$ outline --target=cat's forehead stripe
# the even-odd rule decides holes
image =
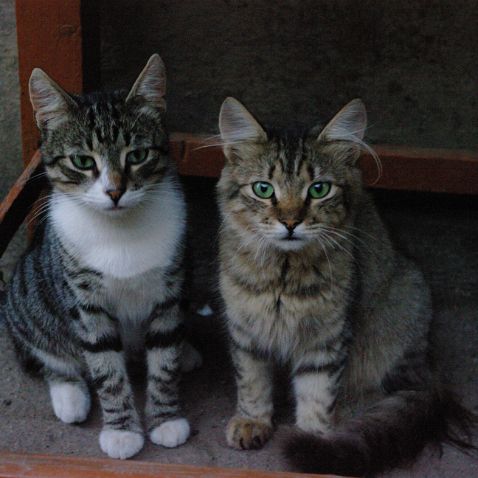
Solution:
[[[295,173],[297,176],[301,174],[301,171],[304,164],[307,158],[307,153],[305,148],[303,139],[301,138],[299,141],[299,146],[296,157],[296,164]]]
[[[277,140],[277,151],[275,152],[276,162],[270,166],[268,175],[271,180],[276,170],[276,164],[278,163],[283,173],[290,177],[294,175],[300,176],[304,167],[306,167],[311,180],[317,175],[313,167],[308,160],[308,152],[303,138],[299,136],[287,135]]]
[[[310,163],[308,164],[307,165],[307,172],[311,181],[316,177],[316,173],[312,165]]]
[[[108,101],[99,100],[90,105],[87,112],[87,116],[89,128],[94,134],[98,143],[102,144],[108,141],[114,143],[116,143],[119,137],[121,125],[120,120],[121,115],[116,105]]]

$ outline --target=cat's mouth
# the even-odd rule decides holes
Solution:
[[[300,249],[305,245],[306,241],[301,237],[297,235],[291,235],[287,234],[282,236],[277,237],[275,241],[276,247],[285,250],[296,250]]]
[[[110,206],[112,207],[104,208],[103,211],[104,213],[110,216],[119,216],[125,213],[129,208],[122,206]]]

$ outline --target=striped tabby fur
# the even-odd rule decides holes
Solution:
[[[35,365],[43,374],[49,385],[54,412],[64,423],[81,422],[88,416],[91,401],[86,381],[91,380],[99,397],[103,415],[104,427],[100,435],[101,449],[111,457],[124,459],[136,454],[143,446],[143,427],[135,406],[125,364],[125,351],[141,358],[145,350],[148,371],[146,417],[150,440],[167,448],[185,442],[189,434],[189,423],[182,416],[178,399],[178,383],[180,376],[180,357],[183,344],[183,326],[179,304],[183,279],[183,254],[185,235],[185,204],[174,166],[168,155],[168,139],[163,124],[165,84],[164,64],[158,55],[153,55],[129,93],[98,94],[75,97],[66,93],[40,70],[34,70],[30,80],[30,92],[37,122],[42,134],[42,158],[52,186],[44,227],[39,228],[34,244],[19,263],[9,286],[4,315],[16,349],[23,362]]]
[[[219,203],[223,221],[220,237],[220,289],[225,302],[225,311],[237,384],[237,410],[227,427],[227,444],[238,449],[260,448],[273,433],[272,361],[289,364],[296,403],[296,426],[302,432],[288,438],[285,452],[294,465],[304,471],[356,476],[403,464],[417,455],[427,442],[447,440],[466,445],[453,434],[452,425],[465,430],[471,415],[438,385],[427,361],[428,335],[431,318],[430,292],[421,273],[414,264],[396,251],[369,195],[363,190],[360,171],[356,166],[366,125],[366,113],[361,100],[354,100],[341,110],[325,128],[300,134],[265,131],[241,104],[229,97],[223,104],[220,116],[221,139],[227,160],[218,187]],[[375,404],[362,414],[357,410]]]

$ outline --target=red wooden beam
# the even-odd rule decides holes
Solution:
[[[202,467],[183,465],[162,464],[157,462],[123,461],[108,459],[70,457],[53,455],[39,455],[0,453],[0,478],[119,478],[254,478],[324,478],[329,477],[333,475],[318,475],[278,472],[272,472],[257,470]]]
[[[365,185],[369,187],[397,190],[405,190],[467,194],[478,194],[478,152],[459,150],[417,148],[397,146],[378,145],[373,147],[380,158],[382,173],[378,176],[379,171],[373,158],[368,154],[364,154],[360,161]],[[218,177],[225,162],[221,148],[214,145],[214,141],[208,141],[206,137],[202,136],[180,133],[171,134],[173,156],[177,161],[180,174],[192,176]]]
[[[465,194],[478,194],[478,151],[418,148],[400,146],[378,145],[373,147],[380,157],[382,168],[382,175],[377,179],[377,168],[375,163],[369,155],[364,155],[360,164],[364,174],[364,181],[367,186],[395,190],[407,190],[431,192]]]
[[[447,150],[381,146],[374,146],[379,155],[382,167],[382,174],[378,177],[377,165],[370,155],[364,155],[360,161],[365,183],[369,187],[389,189],[464,194],[478,194],[478,154],[461,150]],[[35,178],[39,171],[41,159],[38,151],[33,157],[32,162],[22,174],[0,206],[0,255],[38,197],[45,182]],[[224,157],[221,149],[203,136],[180,133],[172,133],[170,141],[171,156],[177,162],[179,173],[185,176],[219,177],[224,163]]]
[[[22,142],[23,150],[23,160],[25,165],[29,162],[38,146],[39,134],[33,119],[33,113],[28,94],[28,81],[33,68],[40,67],[64,88],[70,92],[81,92],[83,87],[83,70],[84,66],[82,45],[81,0],[16,0],[16,18],[19,70]]]
[[[23,222],[31,210],[33,205],[39,196],[43,188],[46,184],[46,180],[42,173],[41,158],[40,154],[38,150],[10,190],[8,194],[0,204],[0,256],[2,255],[16,231]]]

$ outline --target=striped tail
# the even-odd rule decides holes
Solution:
[[[451,392],[443,391],[399,391],[381,401],[362,416],[345,423],[343,428],[326,436],[318,436],[303,432],[295,432],[285,440],[284,449],[285,456],[293,466],[303,472],[333,474],[355,477],[383,472],[392,468],[404,466],[412,462],[421,452],[427,444],[433,444],[441,450],[441,443],[447,443],[465,450],[476,450],[471,441],[472,429],[477,423],[477,417],[460,404]]]

